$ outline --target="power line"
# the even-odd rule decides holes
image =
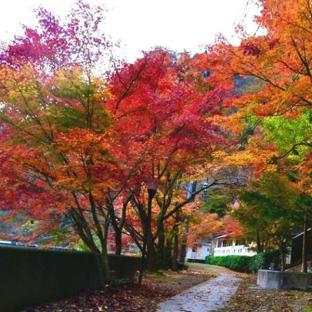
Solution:
[[[253,0],[247,0],[245,6],[241,17],[238,23],[239,24],[243,24],[247,16],[248,10],[249,5],[250,5]]]
[[[255,0],[247,0],[245,5],[241,16],[238,22],[233,25],[235,28],[237,25],[241,25],[244,26],[245,21],[248,16],[251,9],[254,4]],[[258,27],[254,35],[257,33],[260,27],[258,25]],[[233,33],[231,37],[231,39],[233,39],[235,35],[235,33]]]

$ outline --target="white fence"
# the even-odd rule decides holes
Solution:
[[[247,256],[252,256],[256,255],[256,252],[251,250],[250,249],[250,248],[244,245],[233,245],[231,246],[219,247],[215,247],[214,250],[214,256],[228,256],[232,255]]]

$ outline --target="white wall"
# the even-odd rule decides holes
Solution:
[[[205,260],[207,256],[211,255],[211,246],[208,244],[200,244],[195,247],[191,248],[192,247],[188,248],[188,250],[186,258],[189,260]],[[194,249],[195,251],[192,250]]]

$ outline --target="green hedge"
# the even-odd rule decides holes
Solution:
[[[253,257],[252,258],[250,262],[249,269],[254,272],[258,271],[260,269],[267,269],[271,266],[271,262],[275,264],[275,268],[278,269],[279,264],[280,260],[280,254],[279,250],[274,250],[272,251],[259,253]]]
[[[250,261],[252,257],[244,256],[208,256],[207,259],[207,263],[209,264],[221,266],[228,268],[235,271],[242,272],[249,272],[249,269]]]
[[[0,312],[12,312],[19,311],[25,307],[61,299],[75,295],[82,291],[89,289],[95,289],[100,286],[98,275],[97,260],[93,254],[85,252],[42,250],[34,248],[4,247],[0,247]],[[116,277],[121,278],[130,278],[133,273],[139,269],[140,262],[140,258],[136,257],[120,256],[110,255],[109,260],[110,266]]]
[[[214,265],[222,266],[230,269],[234,271],[243,272],[255,272],[261,269],[268,269],[273,261],[277,265],[279,262],[279,251],[274,251],[259,253],[253,257],[243,256],[207,256],[206,263]]]

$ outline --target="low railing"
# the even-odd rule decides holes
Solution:
[[[250,250],[249,247],[248,247],[244,245],[236,245],[234,246],[230,246],[218,247],[214,248],[214,256],[228,256],[232,255],[245,256],[253,256],[257,253],[255,252]]]

